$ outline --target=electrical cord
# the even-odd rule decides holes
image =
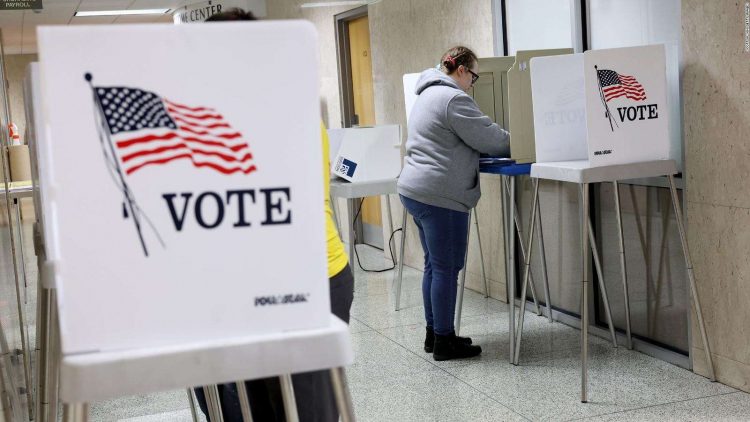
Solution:
[[[391,254],[391,260],[393,264],[390,268],[380,269],[365,269],[361,263],[360,258],[357,251],[356,244],[357,237],[356,230],[354,232],[354,243],[353,247],[358,265],[363,271],[373,273],[380,273],[390,271],[396,268],[395,253],[394,249],[392,244],[393,238],[398,231],[403,231],[403,228],[398,228],[392,232],[388,241],[388,247]],[[355,215],[351,225],[350,230],[354,230],[355,225],[358,218],[361,212],[364,201],[363,199],[359,205],[357,212]]]

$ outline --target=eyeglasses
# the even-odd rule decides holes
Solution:
[[[474,85],[479,78],[479,75],[469,69],[470,68],[465,67],[465,68],[472,76],[471,84]]]

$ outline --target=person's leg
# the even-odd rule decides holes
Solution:
[[[208,413],[207,403],[204,390],[202,387],[195,387],[194,391],[198,405],[200,409],[206,418],[207,421],[210,422],[210,419]]]
[[[435,207],[429,217],[423,219],[423,224],[426,242],[429,250],[432,270],[432,281],[431,298],[433,313],[435,334],[446,336],[454,333],[454,322],[456,295],[456,290],[458,275],[462,267],[466,250],[466,236],[468,228],[468,213]]]
[[[476,356],[481,353],[481,347],[471,345],[471,339],[456,337],[454,329],[454,322],[458,273],[463,268],[464,258],[467,246],[466,241],[469,214],[444,208],[435,207],[427,217],[422,219],[426,244],[430,255],[430,262],[432,269],[431,299],[434,321],[434,339],[433,356],[435,360],[443,360]]]
[[[350,320],[350,311],[353,300],[354,286],[354,277],[350,266],[347,264],[343,270],[329,279],[330,289],[331,312],[339,318],[348,324]]]
[[[335,422],[339,420],[339,415],[329,371],[325,370],[292,375],[292,377],[300,422]],[[331,312],[346,323],[350,322],[350,311],[353,298],[354,278],[351,268],[347,265],[343,270],[329,279],[331,306]]]
[[[418,231],[420,242],[422,246],[424,255],[424,268],[422,284],[422,291],[426,325],[429,331],[434,326],[433,316],[433,312],[431,300],[432,282],[432,267],[430,261],[430,256],[421,222],[421,218],[429,214],[429,206],[400,195],[401,200],[408,213],[412,216]]]

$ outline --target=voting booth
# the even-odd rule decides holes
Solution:
[[[401,166],[400,146],[401,142],[401,127],[397,125],[380,125],[382,126],[351,128],[329,129],[331,168],[332,174],[351,182],[364,182],[396,178],[400,174]]]
[[[301,21],[211,25],[143,25],[44,27],[39,29],[40,70],[31,73],[34,101],[39,184],[49,276],[58,296],[62,361],[61,397],[67,402],[83,402],[115,396],[345,366],[352,360],[347,327],[330,313],[324,219],[317,64],[317,36],[311,24]],[[263,83],[268,67],[291,83],[278,85]],[[218,62],[224,63],[221,78],[213,77]],[[127,380],[105,379],[125,370]],[[193,60],[196,49],[204,54],[203,60]],[[266,57],[263,68],[257,65],[257,56]]]
[[[537,162],[588,160],[591,167],[669,158],[669,131],[667,101],[665,53],[662,45],[588,51],[584,53],[531,59],[531,75]]]
[[[548,49],[540,50],[517,51],[516,56],[478,58],[478,72],[479,78],[468,93],[474,98],[480,110],[504,129],[510,131],[511,151],[510,158],[519,163],[527,163],[535,161],[535,141],[530,70],[531,72],[531,60],[536,57],[553,56],[572,53],[573,49]],[[415,87],[419,77],[418,73],[403,75],[404,93],[407,119],[417,98]]]
[[[614,198],[619,238],[619,250],[625,313],[627,346],[632,349],[629,292],[618,182],[623,180],[648,177],[666,177],[679,230],[690,292],[709,369],[709,378],[715,380],[712,358],[698,294],[684,226],[681,206],[674,180],[677,169],[675,161],[670,159],[669,118],[667,99],[665,54],[663,45],[644,46],[588,51],[584,53],[531,59],[531,78],[537,162],[531,166],[531,176],[535,181],[534,205],[538,206],[538,181],[542,179],[579,184],[582,220],[581,228],[582,290],[581,317],[581,402],[588,402],[588,359],[589,299],[591,289],[587,257],[593,253],[595,270],[602,274],[590,212],[590,185],[594,183],[613,183]],[[604,284],[599,276],[600,291],[614,341],[614,329]],[[528,281],[528,263],[522,287],[524,292]],[[521,335],[516,340],[516,350],[520,349]],[[533,236],[528,239],[529,248],[533,245]],[[522,329],[523,313],[519,324]]]

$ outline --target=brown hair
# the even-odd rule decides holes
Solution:
[[[226,11],[213,15],[206,20],[206,22],[227,21],[251,21],[256,19],[252,12],[248,11],[238,8],[233,8]]]
[[[457,46],[450,49],[443,54],[440,64],[441,70],[450,75],[463,65],[467,68],[471,68],[477,61],[477,57],[473,51],[466,47],[461,46]]]

